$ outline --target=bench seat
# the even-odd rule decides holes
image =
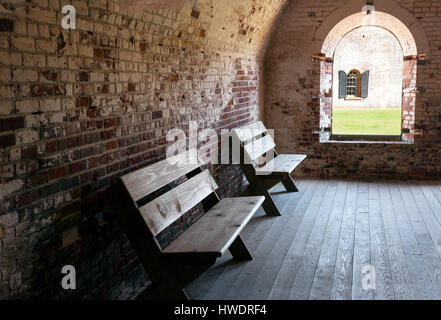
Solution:
[[[196,222],[163,251],[164,254],[169,255],[192,253],[198,253],[209,254],[220,258],[228,249],[261,205],[265,199],[263,196],[251,197],[223,199],[208,212]]]
[[[290,174],[308,157],[305,155],[297,155],[283,154],[278,156],[274,159],[269,162],[263,167],[255,167],[256,175],[269,175],[273,174],[278,175]]]

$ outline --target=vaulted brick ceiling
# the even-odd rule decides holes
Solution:
[[[230,49],[234,51],[260,51],[270,33],[274,22],[287,0],[200,0],[120,0],[121,9],[125,10],[136,19],[136,23],[142,24],[149,21],[147,12],[153,10],[163,11],[164,15],[163,21],[156,21],[170,26],[176,36],[184,40],[198,40],[202,42],[209,42],[223,49]]]

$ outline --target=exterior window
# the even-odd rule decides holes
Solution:
[[[369,77],[370,71],[366,71],[362,74],[357,70],[353,69],[347,74],[343,71],[339,71],[339,99],[352,98],[361,98],[365,99],[368,97],[369,85]]]
[[[347,96],[360,97],[361,79],[360,74],[357,70],[353,70],[348,74],[347,85]]]

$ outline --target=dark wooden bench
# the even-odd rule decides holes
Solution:
[[[275,149],[276,145],[271,135],[267,134],[267,130],[262,122],[257,122],[250,125],[232,130],[233,146],[240,145],[240,164],[243,172],[250,184],[244,195],[260,195],[265,196],[265,201],[262,206],[268,215],[280,216],[280,212],[270,195],[269,190],[281,181],[288,192],[299,192],[291,176],[295,169],[306,159],[306,155],[278,154]],[[273,154],[272,158],[265,156]]]
[[[112,188],[111,201],[117,213],[118,219],[130,242],[139,256],[141,262],[151,279],[155,292],[163,299],[189,299],[184,288],[213,265],[217,259],[229,249],[234,259],[251,261],[252,257],[240,236],[241,231],[264,201],[264,196],[227,199],[220,200],[216,192],[217,186],[208,170],[202,171],[200,163],[195,164],[181,163],[178,157],[173,157],[124,176],[120,178],[117,184]],[[158,244],[157,236],[183,215],[199,204],[203,206],[205,214],[168,246],[164,249]]]

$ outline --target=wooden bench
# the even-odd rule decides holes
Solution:
[[[281,181],[288,192],[299,192],[290,174],[306,159],[307,155],[290,155],[286,154],[278,155],[275,149],[276,145],[271,135],[267,134],[267,130],[262,122],[257,122],[250,125],[232,130],[233,147],[239,145],[240,147],[240,165],[250,185],[244,195],[260,195],[265,196],[265,201],[262,206],[268,215],[280,216],[280,212],[271,197],[269,190]],[[273,156],[268,158],[265,156],[273,154]]]
[[[190,164],[186,161],[180,162],[180,158],[176,156],[121,177],[111,191],[111,201],[116,211],[118,219],[130,242],[139,256],[141,262],[151,279],[154,289],[161,298],[170,299],[189,299],[185,287],[213,265],[217,259],[229,249],[234,259],[251,261],[252,257],[240,236],[241,231],[264,201],[264,196],[227,199],[220,200],[216,192],[217,186],[208,170],[202,171],[200,163]],[[161,248],[156,237],[164,230],[198,204],[202,204],[205,214],[166,248]],[[184,155],[188,160],[188,152]]]

